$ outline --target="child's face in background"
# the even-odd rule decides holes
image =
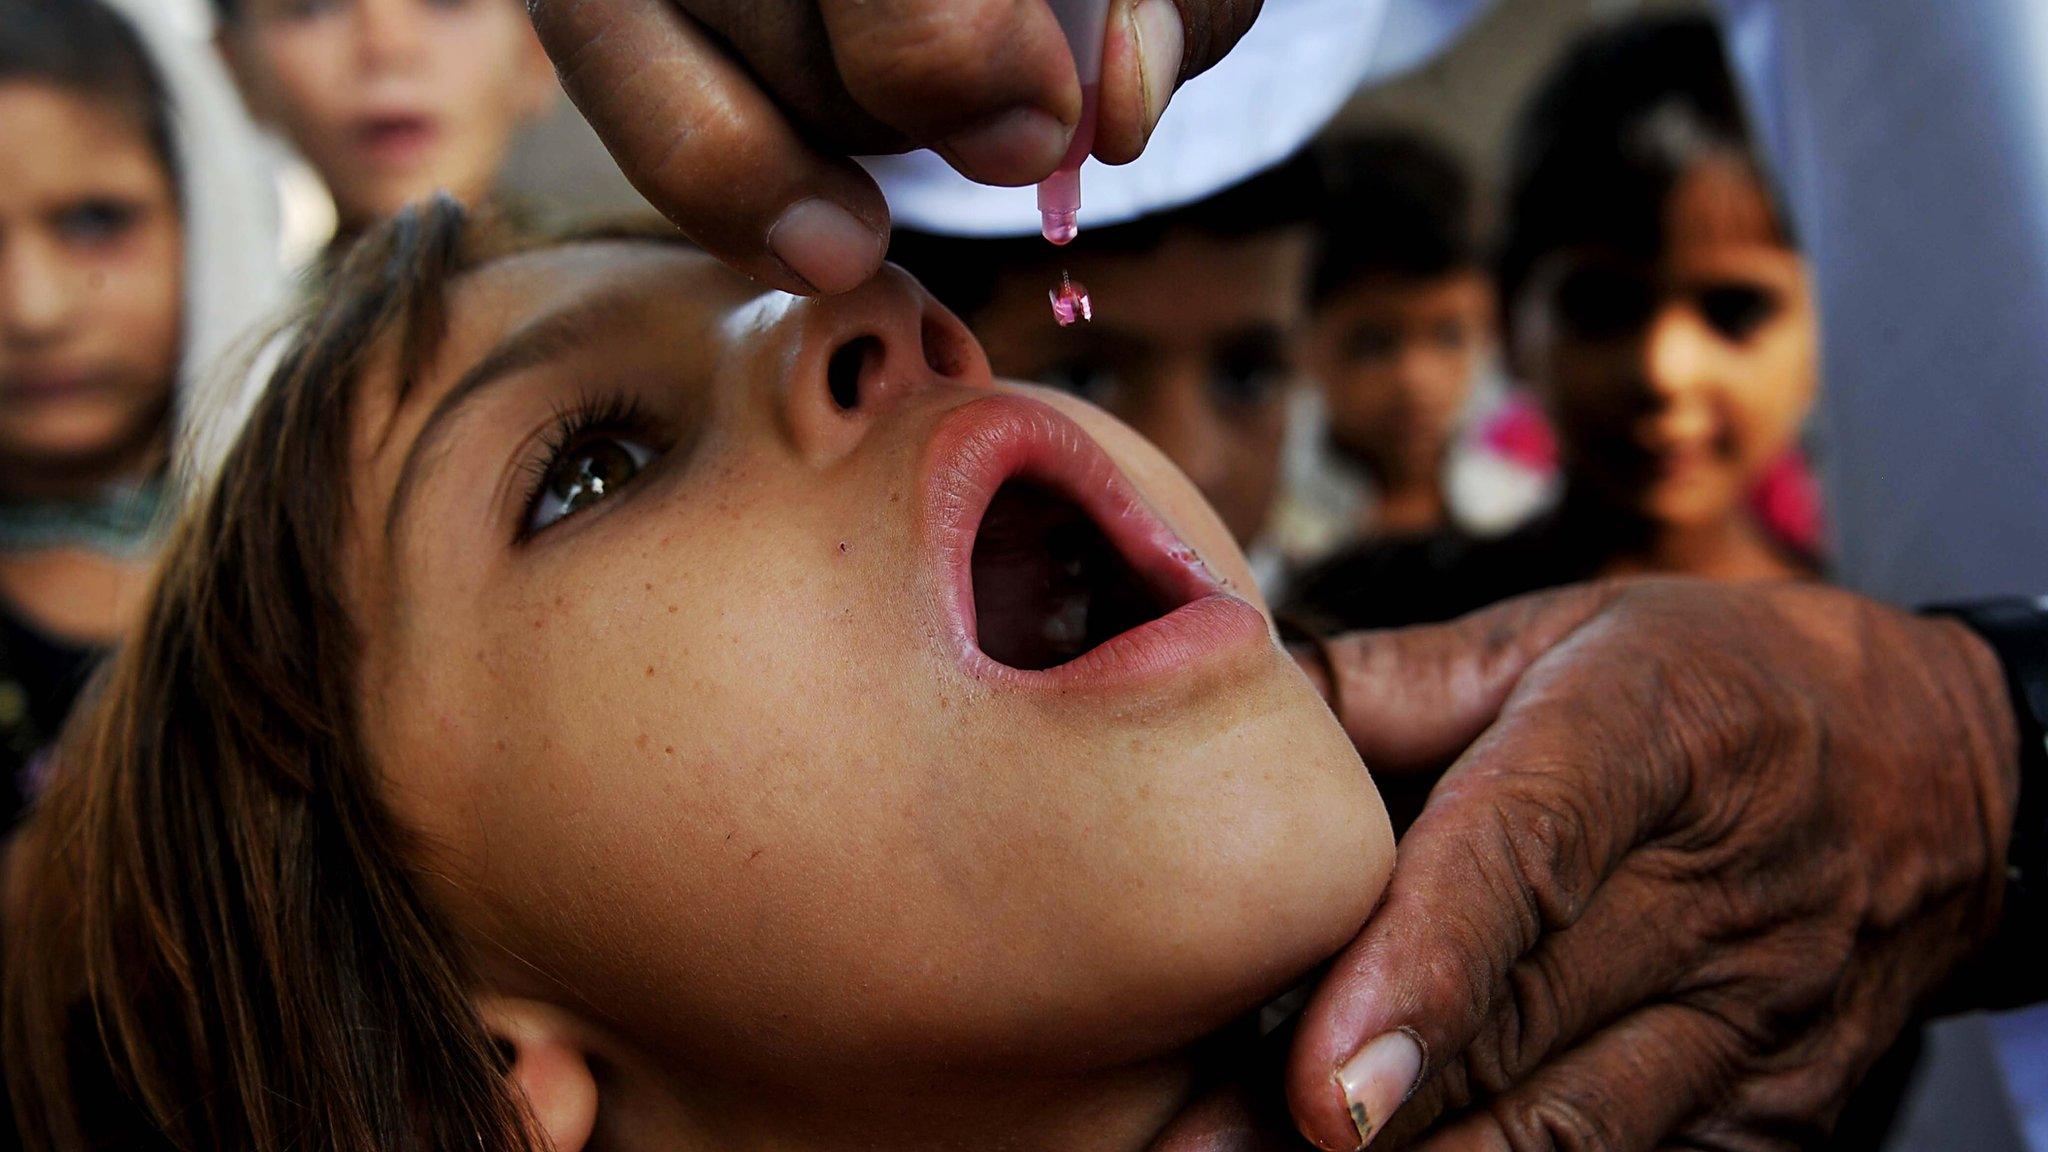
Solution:
[[[1342,290],[1316,309],[1310,359],[1325,392],[1332,441],[1382,483],[1394,488],[1433,483],[1481,363],[1495,345],[1492,289],[1478,270],[1465,270],[1426,280],[1392,275],[1369,277]]]
[[[1266,525],[1278,488],[1289,389],[1296,378],[1296,341],[1305,317],[1305,286],[1312,241],[1306,229],[1290,229],[1240,238],[1219,238],[1188,231],[1173,232],[1150,253],[1089,253],[1086,231],[1058,265],[1004,273],[992,301],[971,319],[997,374],[1046,383],[1088,399],[1138,430],[1193,480],[1241,545],[1251,545]],[[1095,320],[1063,330],[1054,327],[1046,296],[1062,265],[1092,293]]]
[[[0,479],[0,488],[31,480],[113,479],[92,473],[138,466],[158,445],[171,403],[181,343],[182,227],[174,183],[141,122],[117,104],[37,82],[0,82],[0,251],[0,462],[22,478]]]
[[[223,36],[228,56],[256,114],[283,132],[327,182],[344,226],[356,229],[440,190],[472,204],[493,190],[517,127],[547,110],[556,93],[555,79],[517,0],[242,0],[244,8]]]
[[[1123,1103],[1181,1047],[1278,991],[1349,938],[1377,899],[1393,850],[1376,792],[1326,708],[1270,637],[1238,549],[1184,479],[1128,430],[1068,396],[994,383],[965,328],[893,269],[854,293],[813,301],[765,292],[704,257],[652,245],[580,245],[494,263],[451,289],[451,330],[415,393],[393,412],[388,369],[365,380],[351,583],[365,638],[366,733],[399,818],[430,847],[421,867],[498,992],[546,999],[602,1023],[626,1052],[677,1072],[688,1111],[731,1144],[770,1145],[786,1125],[858,1144],[864,1127],[971,1111],[999,1129],[1006,1108],[1122,1067]]]
[[[1516,352],[1519,363],[1547,391],[1571,482],[1654,523],[1690,527],[1737,515],[1762,472],[1792,446],[1817,389],[1817,326],[1802,258],[1784,244],[1769,201],[1746,163],[1712,158],[1698,163],[1675,185],[1664,207],[1664,249],[1651,265],[1598,250],[1562,251],[1540,266],[1516,308]]]

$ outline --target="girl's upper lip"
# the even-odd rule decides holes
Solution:
[[[23,396],[66,395],[85,390],[95,385],[99,379],[98,373],[83,369],[24,369],[0,376],[0,394]]]
[[[969,673],[980,681],[1069,691],[1142,681],[1170,675],[1249,640],[1271,640],[1264,614],[1234,593],[1148,505],[1099,444],[1075,422],[1046,403],[1013,393],[998,393],[966,403],[945,414],[928,443],[921,462],[922,535],[939,580],[944,633]],[[1071,501],[1087,515],[1127,563],[1171,607],[1162,616],[1115,637],[1068,663],[1040,671],[1018,670],[990,659],[977,644],[972,568],[974,548],[982,518],[1004,481],[1026,479]]]

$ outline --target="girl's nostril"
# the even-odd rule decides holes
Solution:
[[[920,337],[925,360],[931,370],[942,377],[952,377],[964,374],[972,363],[972,356],[964,344],[964,334],[957,324],[948,322],[948,317],[928,310],[922,318]]]
[[[835,351],[828,363],[828,389],[835,404],[842,412],[850,412],[858,408],[861,402],[861,379],[871,356],[879,357],[882,352],[881,341],[874,336],[862,336],[850,341]]]

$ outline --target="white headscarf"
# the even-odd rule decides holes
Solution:
[[[1082,169],[1082,228],[1113,224],[1202,199],[1283,161],[1323,128],[1359,86],[1400,73],[1426,61],[1491,5],[1494,0],[1266,0],[1252,28],[1223,60],[1176,92],[1141,158],[1116,168],[1089,159]],[[896,223],[942,235],[1007,236],[1035,234],[1040,226],[1033,188],[992,188],[971,183],[929,151],[862,160],[884,190]]]
[[[237,426],[240,420],[222,415],[242,403],[247,374],[235,367],[254,351],[248,343],[286,296],[278,239],[275,185],[260,150],[260,141],[209,38],[209,27],[189,6],[164,0],[101,0],[133,26],[167,90],[172,157],[180,181],[184,244],[184,331],[178,390],[175,462],[181,471],[200,443],[211,440],[217,428]]]

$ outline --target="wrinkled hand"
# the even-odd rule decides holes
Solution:
[[[798,293],[845,291],[864,281],[880,264],[888,232],[888,208],[874,182],[847,156],[933,147],[963,174],[985,183],[1015,185],[1040,181],[1059,164],[1081,115],[1082,96],[1072,57],[1047,0],[528,0],[530,16],[568,91],[637,188],[705,249],[764,283]],[[1260,0],[1110,0],[1093,155],[1110,164],[1139,156],[1175,88],[1228,53],[1256,17]]]
[[[1375,771],[1423,770],[1455,760],[1403,841],[1385,902],[1319,988],[1301,1023],[1288,1075],[1289,1104],[1304,1133],[1325,1149],[1397,1144],[1440,1122],[1419,1144],[1426,1149],[1791,1149],[1827,1131],[1849,1091],[1933,990],[1988,937],[1997,910],[2017,788],[2017,737],[1994,656],[1959,624],[1911,617],[1839,591],[1796,585],[1736,587],[1661,581],[1588,587],[1517,601],[1449,626],[1343,638],[1329,649],[1332,701]]]

